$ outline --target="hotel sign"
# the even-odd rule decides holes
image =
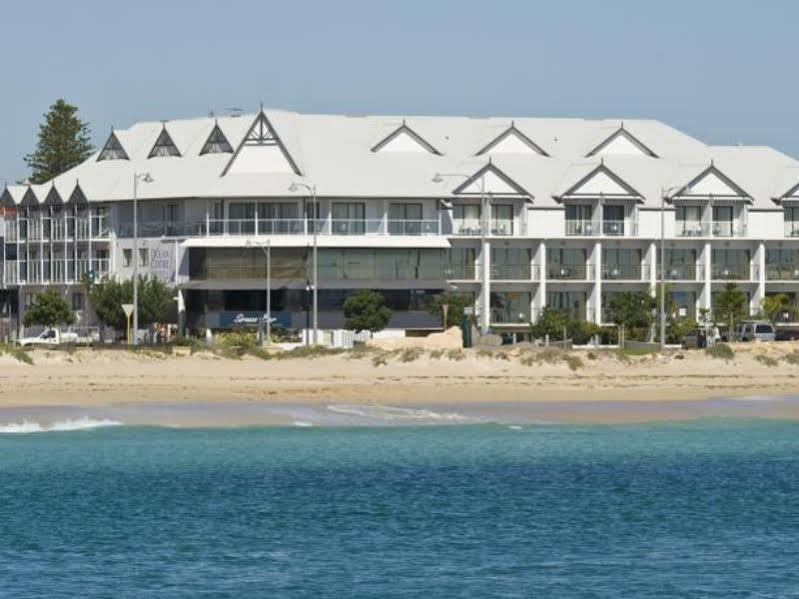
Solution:
[[[222,328],[253,327],[263,326],[266,322],[266,314],[258,311],[244,311],[240,312],[230,311],[219,313],[219,326]],[[276,312],[272,314],[271,322],[288,328],[291,323],[290,314],[286,313]]]

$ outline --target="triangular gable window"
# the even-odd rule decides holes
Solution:
[[[536,154],[544,156],[549,156],[544,150],[525,135],[511,123],[510,127],[475,154],[477,155],[492,154]]]
[[[591,198],[602,197],[643,199],[640,193],[605,166],[602,163],[581,179],[560,197],[565,198]]]
[[[712,164],[678,192],[671,197],[676,198],[682,198],[686,199],[695,198],[701,199],[706,198],[751,199],[751,196],[718,169]]]
[[[88,203],[87,199],[80,186],[77,182],[75,187],[69,198],[68,203],[72,205],[79,206],[87,205]]]
[[[422,153],[424,152],[436,155],[441,155],[441,153],[414,131],[403,121],[402,125],[370,149],[373,153],[391,152],[414,153]]]
[[[180,157],[181,155],[168,133],[166,128],[164,126],[147,158],[160,157]]]
[[[597,156],[620,155],[648,156],[654,158],[658,157],[655,153],[622,126],[587,154],[587,157]]]
[[[796,184],[788,191],[779,198],[779,200],[799,200],[799,184]]]
[[[114,132],[112,131],[107,141],[98,156],[97,161],[110,160],[128,160],[129,158]]]
[[[63,199],[53,184],[50,190],[47,195],[45,199],[44,204],[48,206],[57,206],[63,204]]]
[[[15,203],[10,191],[7,186],[6,186],[3,192],[0,196],[0,205],[4,208],[15,208]]]
[[[260,112],[222,174],[235,173],[293,173],[298,175],[302,174],[264,113]]]
[[[481,169],[459,187],[455,189],[453,193],[459,195],[474,195],[478,196],[484,193],[489,194],[503,196],[520,195],[530,197],[530,194],[494,165],[490,163]]]
[[[213,129],[207,140],[201,150],[199,155],[223,153],[233,153],[233,149],[217,123]]]
[[[38,200],[35,194],[32,189],[28,187],[20,203],[21,206],[26,207],[37,207],[39,204]]]

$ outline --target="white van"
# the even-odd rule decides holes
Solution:
[[[774,328],[770,323],[763,321],[759,321],[755,322],[747,322],[742,325],[740,333],[740,341],[774,341],[775,339],[776,332]]]

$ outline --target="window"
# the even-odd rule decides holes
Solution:
[[[334,202],[332,205],[333,234],[361,234],[365,233],[365,204],[352,202]]]
[[[547,251],[547,277],[554,279],[585,279],[587,275],[586,262],[586,250],[575,248],[560,248]]]
[[[36,297],[36,293],[27,293],[25,294],[24,295],[24,305],[25,309],[29,309],[30,308],[34,305]]]
[[[712,210],[713,214],[713,222],[732,222],[733,218],[733,206],[713,206]]]
[[[586,294],[583,292],[551,291],[547,291],[546,307],[566,312],[576,318],[583,319],[586,317]]]
[[[519,280],[529,280],[531,277],[531,270],[532,250],[527,248],[504,248],[498,247],[491,250],[491,279]]]
[[[750,253],[748,249],[712,249],[712,278],[724,280],[749,280],[750,270],[749,266],[750,258]]]
[[[568,204],[566,207],[566,219],[576,221],[591,221],[591,206],[583,204]]]
[[[603,248],[602,253],[602,273],[603,279],[628,279],[635,280],[640,279],[642,275],[641,266],[641,251],[637,249]]]
[[[148,157],[148,158],[173,156],[174,157],[180,157],[181,155],[168,133],[165,126],[158,137]]]
[[[122,253],[122,257],[123,267],[128,268],[131,266],[132,249],[123,249]]]
[[[208,139],[201,150],[200,155],[219,153],[233,153],[233,149],[217,124],[216,124]]]
[[[603,205],[603,233],[606,235],[619,236],[624,235],[624,224],[625,210],[623,205]]]
[[[75,311],[80,311],[84,309],[85,305],[85,297],[83,293],[72,293],[72,309]]]
[[[418,235],[422,233],[422,215],[423,213],[422,204],[418,203],[392,203],[389,207],[389,233],[393,235]]]
[[[110,160],[120,160],[122,159],[127,160],[129,159],[124,149],[118,140],[114,132],[112,132],[103,148],[98,156],[97,161]]]
[[[146,248],[141,248],[137,251],[139,251],[139,267],[147,267],[149,263],[149,250]]]
[[[507,324],[525,322],[529,322],[530,318],[531,294],[524,292],[492,292],[490,295],[490,319],[492,323]]]
[[[242,203],[244,202],[236,202],[229,205],[229,216],[228,229],[230,234],[253,234],[255,230],[255,224],[256,204],[252,202]]]
[[[692,249],[665,249],[665,278],[668,280],[694,280],[698,277],[696,263],[696,250]],[[660,277],[660,263],[663,257],[658,253],[658,270],[655,276]]]
[[[595,235],[595,229],[592,220],[592,206],[585,204],[567,204],[565,209],[566,225],[566,235]]]
[[[513,206],[509,204],[496,204],[491,207],[492,213],[492,234],[497,235],[513,235]]]
[[[675,206],[676,234],[679,236],[702,236],[708,234],[702,224],[702,206]]]
[[[298,204],[295,202],[264,202],[258,204],[259,229],[259,233],[263,234],[276,233],[302,233],[302,224],[298,217]]]
[[[453,207],[453,233],[463,235],[481,235],[481,206],[478,204],[455,204]]]

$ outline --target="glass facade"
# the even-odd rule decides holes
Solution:
[[[602,250],[602,277],[606,280],[640,280],[642,277],[642,270],[641,261],[642,251],[639,249],[617,248],[607,248]]]
[[[712,249],[712,279],[717,280],[750,280],[750,251],[747,249],[725,249]]]
[[[766,250],[766,280],[799,280],[799,249],[774,248]]]
[[[531,272],[532,250],[527,248],[503,247],[498,247],[491,250],[491,278],[503,280],[531,280]]]
[[[547,251],[547,278],[552,279],[569,279],[582,280],[587,278],[586,250],[579,248],[554,248]]]
[[[490,295],[490,323],[502,324],[529,323],[530,321],[531,304],[532,298],[531,294],[526,292],[492,292]]]
[[[670,248],[665,250],[665,271],[664,275],[666,280],[697,280],[702,274],[697,272],[696,257],[697,253],[695,249],[678,249]],[[660,280],[660,264],[661,260],[659,258],[656,276]]]
[[[566,312],[575,318],[582,319],[586,319],[586,305],[587,293],[578,291],[565,291],[547,290],[546,307]]]

